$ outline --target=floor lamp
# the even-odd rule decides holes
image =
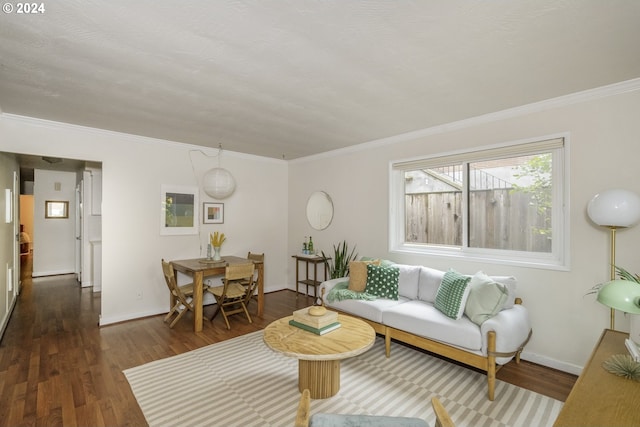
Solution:
[[[631,227],[640,220],[640,198],[633,192],[621,189],[611,189],[595,195],[590,201],[587,208],[588,214],[591,220],[596,224],[610,229],[611,240],[610,265],[610,281],[615,280],[615,263],[616,229]],[[614,331],[615,323],[615,310],[611,307],[610,322],[610,327]]]

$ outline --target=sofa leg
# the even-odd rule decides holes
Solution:
[[[391,336],[390,331],[388,327],[385,327],[385,354],[388,359],[390,356],[390,352]]]
[[[493,401],[495,396],[496,368],[495,352],[496,350],[496,336],[495,331],[488,332],[487,341],[488,346],[487,351],[487,370],[488,392],[488,397],[490,401]]]
[[[488,397],[490,401],[493,401],[495,396],[495,389],[496,373],[496,369],[494,364],[489,370],[487,373],[488,385]]]

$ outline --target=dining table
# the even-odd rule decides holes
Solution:
[[[258,307],[257,312],[258,316],[262,316],[264,309],[264,262],[236,256],[222,256],[220,261],[214,261],[203,258],[188,259],[171,261],[174,269],[186,275],[190,276],[193,280],[194,332],[200,332],[203,328],[203,282],[205,277],[225,274],[226,265],[247,263],[254,262],[257,273],[257,303]],[[174,305],[173,296],[170,302],[170,308]]]

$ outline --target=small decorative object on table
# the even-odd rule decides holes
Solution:
[[[327,310],[325,307],[321,306],[312,306],[308,308],[308,314],[312,315],[313,316],[321,316],[325,314]]]
[[[224,233],[220,233],[216,231],[212,235],[210,232],[210,243],[214,250],[213,261],[217,261],[221,260],[220,251],[222,243],[227,240]]]
[[[624,354],[617,354],[612,356],[603,362],[603,367],[609,372],[627,379],[631,379],[636,381],[640,381],[640,364],[634,360],[632,356]]]
[[[312,332],[318,335],[322,335],[340,327],[340,323],[338,321],[338,313],[333,311],[328,310],[324,307],[313,306],[301,309],[300,309],[293,312],[293,318],[289,323],[293,326]],[[319,314],[312,314],[317,312],[318,309],[325,311]]]

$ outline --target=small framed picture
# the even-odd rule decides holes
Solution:
[[[220,224],[224,223],[224,203],[203,203],[203,224]]]
[[[67,201],[51,201],[47,200],[45,203],[45,219],[65,219],[69,217],[69,208],[68,210],[69,202]]]

